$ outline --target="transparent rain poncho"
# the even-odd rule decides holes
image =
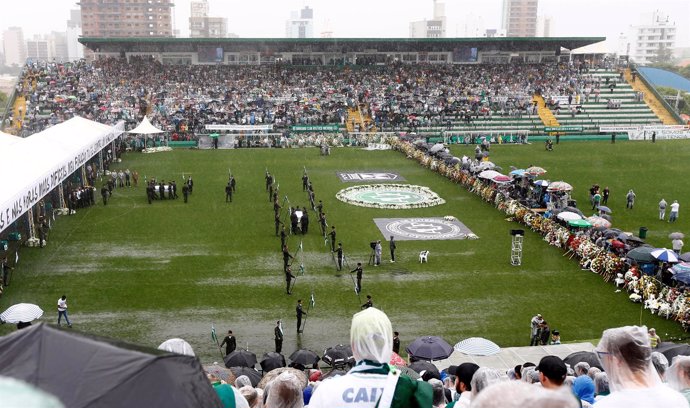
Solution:
[[[389,363],[392,353],[392,349],[393,335],[392,326],[390,321],[385,313],[373,307],[371,307],[354,315],[352,320],[351,331],[351,344],[354,358],[358,362],[362,360],[368,360],[380,363]]]
[[[672,363],[666,373],[666,379],[669,386],[676,391],[681,391],[690,388],[690,356],[677,356],[673,358]]]
[[[480,367],[474,374],[471,381],[471,387],[473,396],[475,396],[481,392],[482,390],[495,383],[507,380],[507,377],[505,377],[497,370],[485,367]]]
[[[609,378],[610,388],[612,392],[628,389],[654,387],[661,384],[661,380],[652,363],[652,351],[648,334],[647,328],[643,326],[627,326],[623,327],[608,329],[603,332],[602,338],[595,351],[598,355]]]
[[[293,374],[289,372],[283,372],[271,382],[270,388],[265,406],[267,408],[301,408],[304,406],[303,395],[299,379]]]

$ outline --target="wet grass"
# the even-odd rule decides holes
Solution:
[[[196,183],[188,204],[181,199],[147,204],[143,187],[116,189],[108,206],[97,205],[55,222],[46,249],[24,248],[10,288],[0,302],[2,308],[18,302],[37,302],[46,312],[43,321],[54,322],[57,297],[67,294],[75,329],[154,346],[173,336],[187,339],[204,362],[221,358],[210,337],[210,324],[215,324],[219,335],[232,328],[241,344],[260,354],[272,350],[274,321],[283,318],[286,335],[284,349],[288,354],[300,346],[320,352],[327,346],[348,342],[350,318],[363,302],[353,293],[353,283],[348,271],[337,272],[312,212],[310,231],[303,239],[306,276],[299,276],[293,296],[286,296],[279,239],[274,235],[273,213],[263,181],[266,167],[276,176],[281,198],[286,195],[292,205],[308,206],[306,195],[301,188],[301,172],[306,165],[331,226],[335,225],[352,269],[357,261],[365,263],[363,294],[372,294],[375,305],[387,312],[405,344],[421,335],[436,334],[453,343],[470,336],[485,336],[504,346],[528,345],[530,317],[541,312],[566,341],[597,338],[606,327],[641,323],[655,326],[662,337],[684,335],[678,324],[651,316],[598,276],[584,270],[531,232],[525,237],[523,266],[510,266],[510,230],[519,226],[477,197],[394,152],[334,149],[331,157],[321,157],[316,149],[289,150],[179,151],[149,155],[126,154],[118,167],[136,169],[141,176],[180,180],[191,172]],[[551,180],[564,179],[575,186],[575,196],[583,207],[591,183],[610,186],[615,225],[629,232],[647,225],[651,243],[668,246],[667,233],[688,228],[682,207],[690,202],[683,178],[689,168],[683,158],[690,154],[688,142],[643,143],[564,142],[547,154],[541,145],[492,147],[492,160],[504,167],[538,165],[545,167]],[[351,206],[335,199],[336,192],[351,185],[338,181],[335,171],[368,169],[399,171],[409,183],[428,186],[447,201],[442,206],[411,210],[383,210]],[[382,238],[372,218],[454,215],[481,238],[473,241],[399,241],[396,264],[389,263],[385,244],[383,266],[367,266],[370,241]],[[296,337],[294,307],[298,297],[307,300],[313,289],[317,308],[309,313],[305,334]],[[668,201],[678,199],[681,204],[680,220],[674,226],[656,220],[656,204],[662,196]],[[233,204],[225,203],[223,192],[230,168],[239,182]],[[624,211],[624,198],[628,188],[635,188],[638,200],[633,211]],[[430,250],[429,264],[418,264],[419,250]],[[453,148],[455,154],[472,154],[471,148]],[[293,236],[288,243],[294,253],[300,239]],[[0,333],[12,331],[12,327],[2,326]]]

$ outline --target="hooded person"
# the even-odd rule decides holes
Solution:
[[[312,396],[309,404],[309,408],[344,408],[349,407],[366,408],[431,407],[433,402],[433,388],[427,383],[413,380],[388,364],[392,354],[393,331],[391,323],[386,314],[371,306],[353,316],[351,328],[351,345],[356,364],[346,375],[322,381]]]
[[[673,360],[672,364],[668,370],[666,376],[668,382],[668,386],[677,391],[679,391],[690,403],[690,356],[676,356]]]
[[[472,404],[472,408],[523,408],[528,407],[551,408],[578,408],[580,406],[575,398],[570,392],[566,392],[562,390],[554,390],[531,385],[520,381],[505,381],[491,385],[479,394]]]
[[[595,401],[594,395],[595,393],[595,387],[594,383],[590,377],[586,375],[581,375],[583,376],[579,376],[573,381],[572,390],[576,397],[582,401],[584,407],[586,402],[591,406]]]
[[[264,407],[267,408],[302,408],[304,405],[302,390],[299,379],[292,373],[288,372],[283,372],[272,381]]]
[[[621,407],[632,408],[643,407],[688,408],[688,401],[678,392],[664,385],[653,365],[652,358],[652,350],[647,328],[643,326],[627,326],[605,330],[601,339],[595,351],[598,355],[609,378],[611,394],[596,403],[597,408],[616,408]]]

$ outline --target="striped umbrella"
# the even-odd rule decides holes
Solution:
[[[525,171],[526,174],[537,176],[547,173],[547,172],[544,168],[536,166],[530,166],[532,167],[528,167]]]
[[[651,255],[658,260],[664,262],[678,262],[678,258],[675,252],[664,248],[662,249],[657,249],[651,252]]]
[[[671,268],[671,271],[675,274],[684,274],[682,273],[690,274],[690,263],[686,262],[682,262],[675,265]]]
[[[1,314],[0,315],[0,320],[1,320],[7,323],[18,323],[22,322],[27,323],[39,318],[43,315],[43,311],[38,305],[27,303],[19,303],[21,304],[16,304],[10,307]]]
[[[612,224],[611,223],[611,222],[601,217],[596,216],[592,216],[585,219],[589,222],[595,227],[597,227],[610,228]]]
[[[472,337],[461,341],[454,346],[455,350],[468,355],[479,356],[488,356],[496,354],[500,352],[500,347],[496,344],[488,339],[477,337]]]

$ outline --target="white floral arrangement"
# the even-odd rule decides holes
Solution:
[[[336,194],[337,199],[349,204],[365,207],[385,209],[402,209],[425,208],[434,206],[444,204],[445,200],[440,197],[434,192],[427,187],[415,185],[401,184],[375,184],[371,185],[359,185],[343,189]],[[363,200],[358,198],[358,195],[365,192],[411,192],[423,196],[425,200],[415,203],[377,203]]]
[[[451,215],[447,215],[449,216],[445,216],[442,218],[446,221],[453,222],[451,221],[456,221],[457,219],[457,218]]]
[[[172,148],[168,146],[162,146],[158,147],[146,148],[142,150],[142,153],[150,153],[165,152],[172,151]]]

